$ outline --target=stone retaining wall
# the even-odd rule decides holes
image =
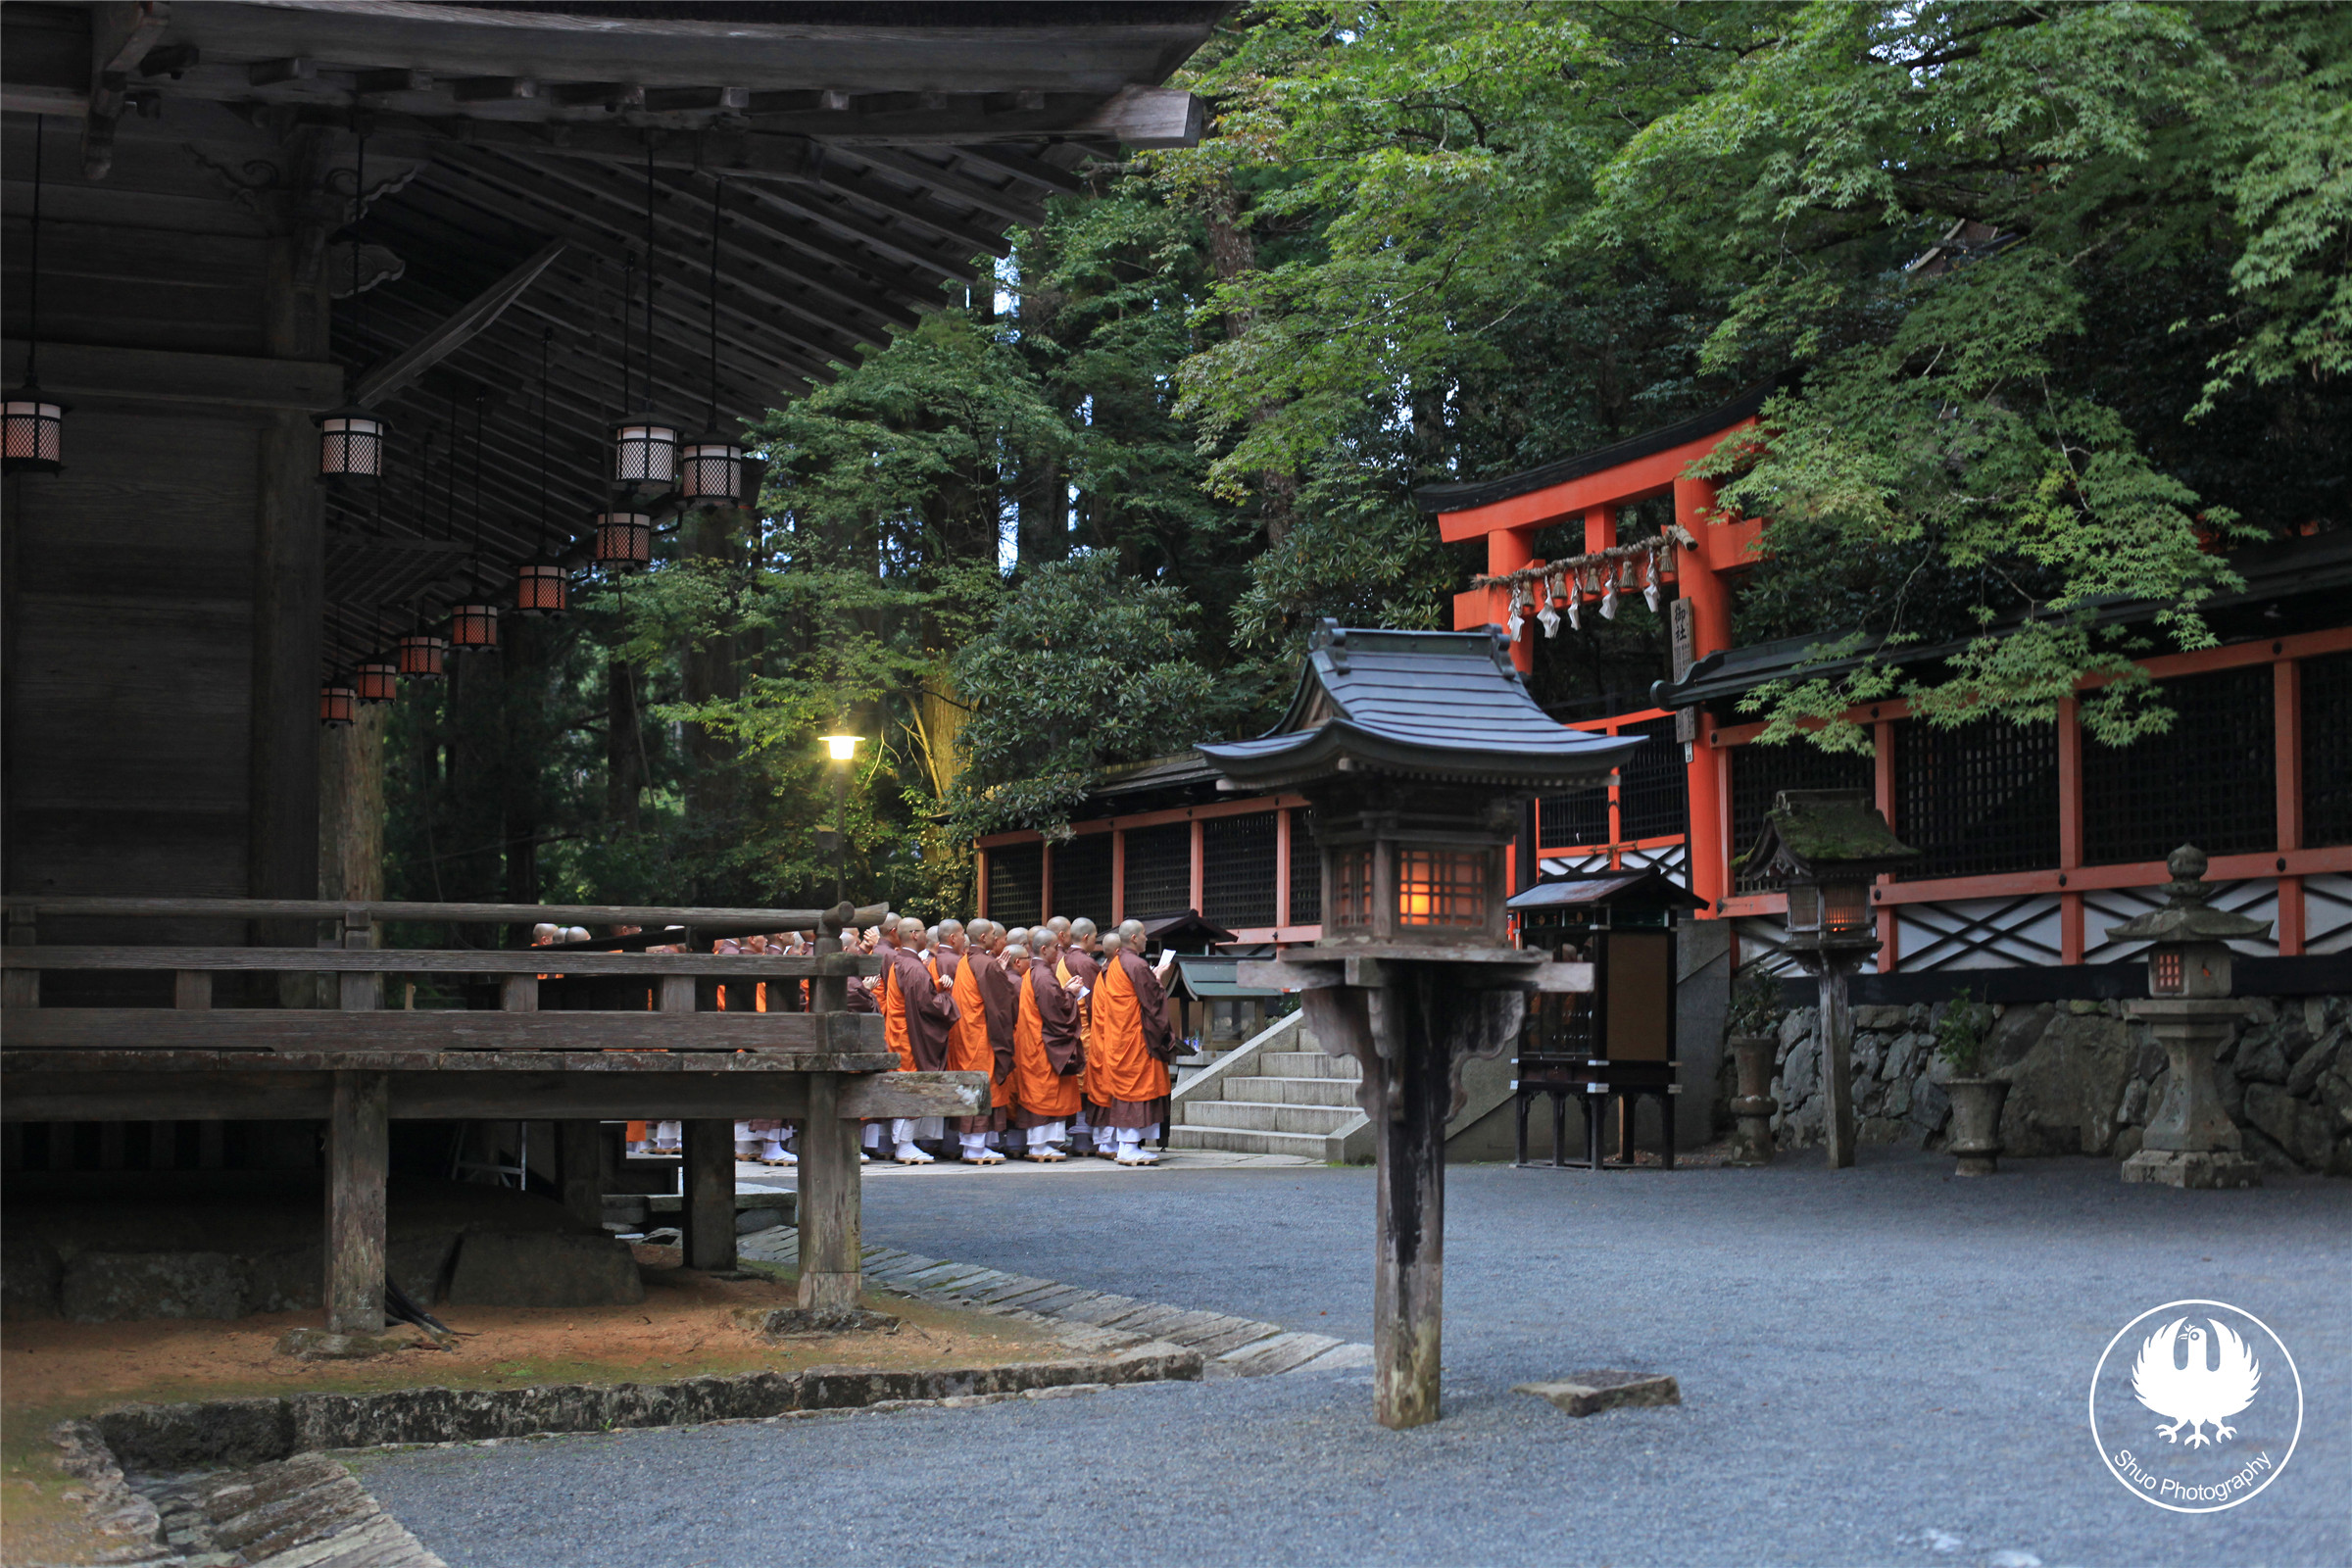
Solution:
[[[2000,1134],[2007,1155],[2092,1154],[2123,1160],[2139,1150],[2143,1128],[2163,1098],[2167,1063],[2147,1027],[2128,1020],[2119,1003],[2079,1001],[2001,1006],[1986,1050],[1987,1073],[2011,1082]],[[2247,1013],[2218,1056],[2217,1081],[2222,1101],[2245,1136],[2246,1151],[2270,1168],[2352,1177],[2352,999],[2334,997],[2245,999]],[[1941,1085],[1954,1074],[1935,1056],[1934,1024],[1943,1005],[1857,1005],[1851,1060],[1859,1143],[1940,1149],[1945,1141],[1950,1102]],[[1807,1007],[1783,1015],[1772,1095],[1782,1104],[1772,1123],[1778,1148],[1804,1148],[1824,1142],[1818,1009]],[[1716,1126],[1729,1129],[1732,1064],[1728,1052],[1716,1094]]]

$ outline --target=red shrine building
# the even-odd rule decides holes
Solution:
[[[1707,905],[1699,917],[1734,922],[1739,957],[1770,956],[1781,941],[1783,901],[1735,867],[1782,789],[1865,788],[1921,861],[1875,887],[1881,974],[2103,964],[2133,956],[2104,931],[2161,901],[2165,854],[2185,839],[2209,851],[2219,906],[2275,923],[2278,957],[2352,954],[2352,530],[2306,522],[2230,556],[2246,586],[2206,605],[2217,647],[2144,659],[2178,717],[2171,733],[2117,750],[2085,735],[2069,701],[2053,724],[2020,727],[1994,719],[1948,730],[1913,720],[1901,701],[1869,708],[1870,756],[1756,743],[1763,726],[1739,707],[1746,693],[1798,671],[1828,672],[1805,638],[1740,647],[1733,632],[1735,595],[1769,541],[1763,524],[1722,514],[1713,482],[1689,471],[1727,438],[1756,425],[1770,383],[1690,419],[1506,477],[1425,487],[1416,496],[1446,542],[1485,541],[1485,569],[1452,604],[1453,627],[1515,626],[1513,661],[1543,698],[1563,662],[1587,659],[1609,624],[1652,639],[1656,658],[1605,690],[1617,700],[1547,705],[1571,728],[1650,738],[1608,785],[1539,802],[1515,857],[1514,886],[1549,873],[1655,863]],[[1018,831],[979,840],[983,911],[1013,923],[1058,913],[1149,917],[1192,907],[1249,944],[1313,942],[1321,932],[1312,819],[1301,799],[1219,796],[1212,768],[1191,754],[1113,771],[1060,846]],[[2117,604],[2102,612],[2120,621],[2152,619],[2156,606]],[[1951,649],[1913,652],[1923,664]]]

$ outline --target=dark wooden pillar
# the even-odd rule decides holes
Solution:
[[[733,1270],[736,1264],[733,1122],[725,1119],[689,1119],[683,1123],[683,1262],[686,1267],[714,1272]]]
[[[1376,1419],[1397,1430],[1438,1420],[1441,1391],[1446,1125],[1452,1102],[1450,1054],[1439,1031],[1439,1020],[1474,999],[1456,995],[1436,965],[1399,965],[1396,980],[1377,1000],[1395,1022],[1390,1068],[1379,1088],[1381,1111],[1373,1115],[1378,1165],[1377,1178],[1374,1345]]]
[[[385,1187],[388,1156],[388,1074],[368,1071],[337,1071],[334,1076],[326,1151],[325,1303],[328,1332],[372,1335],[382,1330],[387,1220]]]
[[[566,1120],[556,1123],[562,1201],[568,1212],[586,1224],[602,1227],[606,1195],[605,1144],[600,1123],[592,1120]]]
[[[861,1297],[861,1177],[859,1153],[860,1121],[840,1115],[840,1099],[847,1075],[822,1071],[806,1075],[807,1108],[798,1139],[798,1305],[810,1310],[856,1309]],[[812,1011],[821,1015],[841,1011],[846,1004],[845,979],[829,975],[811,982]],[[838,925],[828,920],[814,944],[818,956],[839,954]]]

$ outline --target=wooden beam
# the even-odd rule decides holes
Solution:
[[[233,920],[342,920],[349,910],[373,920],[481,924],[531,924],[544,921],[564,925],[628,924],[643,926],[690,926],[715,935],[817,929],[832,910],[673,906],[560,906],[368,901],[349,903],[311,900],[94,897],[11,894],[0,899],[0,907],[44,915],[118,917],[210,918]],[[877,924],[889,906],[875,903],[853,910],[844,923],[861,926]]]
[[[797,1219],[799,1234],[797,1302],[808,1310],[844,1310],[858,1307],[861,1295],[861,1124],[846,1115],[842,1098],[850,1082],[837,1073],[806,1076],[807,1113],[800,1122]],[[845,980],[819,979],[811,984],[812,1016],[825,1018],[843,1016]],[[838,953],[841,922],[829,919],[820,929],[815,945],[819,955]]]
[[[91,74],[83,135],[83,168],[86,180],[103,180],[111,171],[117,124],[127,104],[128,75],[158,41],[172,18],[170,0],[106,0],[89,8],[91,34]]]
[[[898,232],[834,203],[802,194],[793,188],[763,184],[751,188],[750,194],[763,205],[788,212],[858,242],[884,256],[961,282],[976,281],[982,273],[968,261],[972,251],[990,248],[976,246],[946,254],[921,241],[916,235]],[[1008,254],[1005,249],[993,254]]]
[[[954,150],[958,157],[968,163],[997,171],[1063,194],[1080,195],[1087,193],[1087,184],[1078,174],[1009,148],[985,144],[976,146],[956,146]]]
[[[302,1008],[193,1010],[148,1008],[10,1009],[4,1019],[10,1048],[33,1051],[260,1051],[304,1055],[314,1053],[451,1053],[504,1051],[631,1052],[735,1052],[770,1054],[859,1053],[880,1049],[883,1033],[880,1017],[868,1014],[755,1013],[695,1013],[672,1016],[641,1012],[566,1011],[516,1013],[466,1009],[387,1010],[349,1013]],[[691,989],[692,979],[663,982]]]
[[[1136,149],[1191,147],[1197,145],[1204,132],[1206,116],[1205,101],[1179,88],[1127,86],[1068,128],[1067,134],[1074,138],[1104,137]]]
[[[799,1119],[806,1113],[805,1073],[682,1072],[637,1073],[389,1071],[391,1120],[541,1119],[585,1123],[655,1116],[665,1120],[748,1116]],[[278,1071],[194,1071],[173,1073],[0,1071],[0,1112],[9,1121],[181,1120],[213,1123],[235,1120],[323,1120],[331,1114],[334,1071],[305,1069]]]
[[[787,956],[572,952],[539,949],[457,950],[419,949],[282,949],[158,946],[57,947],[20,946],[0,949],[0,966],[8,970],[41,969],[118,971],[189,970],[247,972],[505,975],[678,975],[750,981],[879,973],[882,959],[873,955]]]
[[[340,1072],[333,1075],[326,1146],[324,1296],[329,1333],[377,1334],[384,1327],[382,1290],[385,1277],[386,1230],[385,1185],[388,1172],[389,1083],[385,1073]]]
[[[176,405],[313,413],[333,407],[341,396],[342,370],[330,362],[190,353],[98,345],[44,342],[40,367],[44,388],[75,402],[102,402],[110,407]],[[11,338],[4,352],[10,379],[21,378],[25,344]]]
[[[552,240],[468,304],[393,360],[367,372],[352,388],[352,402],[371,407],[410,383],[471,338],[489,327],[565,248],[563,240]]]
[[[585,1225],[602,1226],[606,1182],[606,1139],[599,1120],[569,1118],[557,1121],[558,1167],[562,1200],[567,1212]]]
[[[893,1072],[847,1080],[838,1097],[840,1116],[854,1120],[967,1116],[988,1113],[990,1094],[987,1075],[981,1072]]]
[[[840,155],[878,169],[891,170],[917,180],[927,189],[1008,221],[1031,226],[1043,220],[1043,198],[1023,188],[1017,179],[1010,188],[997,188],[951,168],[938,165],[908,153],[878,147],[846,148]]]

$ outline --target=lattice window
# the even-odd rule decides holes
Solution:
[[[1620,809],[1620,834],[1627,842],[1688,833],[1687,773],[1680,743],[1675,739],[1675,720],[1670,716],[1621,727],[1619,735],[1646,737],[1621,767]]]
[[[1784,790],[1873,789],[1875,782],[1875,759],[1864,755],[1825,752],[1808,742],[1769,746],[1750,744],[1735,748],[1731,760],[1733,813],[1731,855],[1742,855],[1754,847],[1777,793]],[[1765,878],[1744,870],[1736,879],[1735,892],[1744,894],[1767,890]]]
[[[1034,925],[1043,920],[1043,843],[998,847],[989,851],[989,918],[1010,925]]]
[[[1398,890],[1397,918],[1401,925],[1478,927],[1486,922],[1490,852],[1470,851],[1399,849],[1397,853]]]
[[[1128,917],[1146,919],[1182,912],[1191,906],[1191,824],[1178,821],[1125,832],[1123,908]]]
[[[1275,811],[1210,818],[1203,822],[1203,917],[1231,929],[1269,927],[1276,923],[1276,815]]]
[[[1332,925],[1344,927],[1363,927],[1371,925],[1373,852],[1369,846],[1342,851],[1335,855]]]
[[[2299,676],[2305,846],[2352,844],[2352,650],[2302,662]]]
[[[2159,860],[2185,842],[2216,856],[2273,849],[2277,843],[2273,674],[2266,664],[2164,681],[2162,694],[2175,714],[2172,730],[2120,749],[2083,736],[2083,811],[2086,858],[2092,864]]]
[[[1607,790],[1603,787],[1540,798],[1538,813],[1539,848],[1543,850],[1565,849],[1610,843]]]
[[[1322,917],[1321,858],[1315,838],[1312,812],[1303,808],[1292,812],[1290,867],[1291,905],[1289,918],[1293,925],[1320,924]]]
[[[1079,837],[1054,848],[1053,862],[1053,912],[1075,918],[1083,916],[1095,920],[1099,928],[1109,929],[1111,905],[1112,841],[1109,833],[1097,833]]]
[[[1923,851],[1923,858],[1902,874],[1906,881],[2050,868],[2058,864],[2059,801],[2057,732],[2054,722],[2025,726],[1988,718],[1948,730],[1911,719],[1893,725],[1895,763],[1895,832],[1902,841]]]

